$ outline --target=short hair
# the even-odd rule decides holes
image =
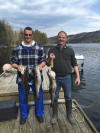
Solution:
[[[59,34],[57,35],[58,37],[60,33],[64,33],[67,38],[67,33],[63,31],[61,31],[57,33]]]
[[[27,30],[31,30],[32,32],[32,28],[30,27],[26,27],[25,26],[24,31]]]

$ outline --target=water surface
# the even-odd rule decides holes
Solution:
[[[85,58],[84,63],[84,70],[82,75],[81,73],[81,85],[78,87],[74,86],[73,89],[73,98],[77,99],[78,102],[82,105],[83,105],[85,111],[88,116],[92,121],[96,127],[99,131],[100,133],[100,44],[69,44],[72,46],[76,53],[84,55]]]

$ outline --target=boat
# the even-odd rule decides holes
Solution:
[[[75,54],[75,58],[76,58],[79,70],[79,71],[83,71],[84,63],[84,59],[85,59],[83,55],[81,55]]]
[[[43,73],[44,79],[42,84],[44,93],[44,123],[42,123],[40,124],[37,120],[35,116],[35,113],[34,100],[32,92],[30,92],[29,99],[29,106],[30,104],[29,113],[26,123],[23,126],[19,124],[20,116],[18,110],[18,114],[17,119],[9,120],[11,121],[0,122],[0,133],[4,133],[8,132],[15,133],[21,132],[20,133],[41,133],[39,132],[48,133],[70,133],[99,133],[93,124],[85,113],[81,107],[75,99],[72,100],[72,114],[76,122],[76,124],[75,125],[71,125],[66,118],[66,110],[65,105],[64,94],[62,90],[60,93],[59,99],[58,101],[59,105],[58,112],[58,120],[56,124],[52,125],[50,122],[52,110],[51,105],[50,107],[51,101],[49,91],[48,92],[49,86],[49,80],[47,75],[46,72],[48,68],[45,66],[43,70]],[[18,92],[16,82],[16,73],[5,73],[0,79],[0,101],[5,100],[11,99],[15,99],[16,100],[16,104],[19,108],[18,97]]]

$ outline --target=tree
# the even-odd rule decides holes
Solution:
[[[11,27],[7,22],[6,24],[4,20],[2,21],[0,21],[0,45],[10,45],[11,43],[12,38],[13,34],[13,32]]]
[[[40,30],[37,30],[33,31],[33,39],[37,42],[39,43],[37,44],[43,45],[48,43],[48,39],[46,34],[39,31]]]

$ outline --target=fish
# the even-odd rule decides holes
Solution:
[[[39,66],[35,66],[34,69],[35,78],[34,79],[35,83],[35,87],[36,95],[35,100],[40,100],[39,96],[39,92],[40,88],[42,82],[41,75],[39,68]]]
[[[28,82],[28,77],[27,79],[28,72],[28,68],[26,67],[22,67],[22,73],[21,71],[22,77],[22,86],[24,90],[24,94],[25,96],[24,100],[27,104],[27,97],[28,93],[27,95]]]
[[[54,102],[55,92],[57,88],[56,81],[55,76],[56,78],[56,76],[55,72],[50,69],[49,68],[48,72],[47,72],[49,77],[50,83],[49,91],[51,99],[51,106],[52,106]]]

